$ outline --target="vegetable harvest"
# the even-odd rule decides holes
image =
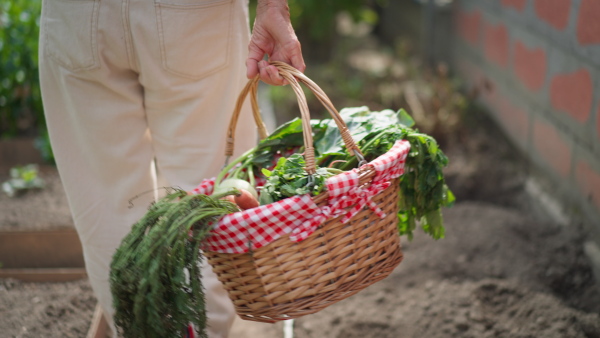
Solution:
[[[444,238],[444,228],[440,210],[453,204],[454,196],[445,183],[442,171],[449,161],[432,137],[412,129],[415,121],[403,110],[396,112],[389,110],[378,112],[371,112],[367,107],[344,108],[340,112],[354,140],[358,145],[368,162],[389,151],[395,142],[402,139],[408,140],[412,146],[405,164],[405,172],[400,181],[401,188],[399,222],[399,233],[411,239],[418,222],[424,231],[435,239]],[[217,178],[217,182],[233,169],[234,177],[241,177],[251,182],[255,179],[254,174],[262,172],[267,178],[267,185],[262,188],[260,199],[264,202],[276,201],[294,195],[286,192],[295,189],[301,189],[297,194],[305,193],[306,172],[289,167],[293,164],[304,160],[297,154],[302,152],[303,143],[301,119],[294,119],[282,125],[254,148],[248,151],[226,167]],[[316,163],[319,169],[315,178],[322,181],[326,178],[322,169],[326,168],[330,173],[334,170],[349,170],[357,166],[357,159],[346,151],[339,131],[333,119],[311,120],[315,152]],[[278,170],[276,176],[271,175],[269,169],[276,162],[280,167],[286,163],[288,167],[283,172]],[[275,188],[276,193],[272,193],[271,184],[280,179],[280,185]],[[293,154],[284,162],[277,162],[278,158],[287,154]],[[262,193],[266,190],[270,193],[268,197]],[[288,184],[282,184],[285,176]],[[295,180],[288,177],[293,175]]]
[[[201,337],[205,337],[206,315],[204,296],[200,281],[201,273],[198,261],[203,258],[199,250],[214,224],[224,215],[270,203],[292,196],[309,193],[314,196],[324,191],[325,179],[358,166],[357,159],[346,151],[337,126],[332,119],[311,120],[317,168],[315,175],[308,175],[304,169],[302,124],[299,118],[282,125],[256,146],[226,165],[216,178],[213,195],[187,195],[185,191],[178,190],[155,203],[124,239],[113,258],[110,279],[116,312],[115,321],[120,334],[126,337],[179,337],[190,322],[200,331]],[[445,183],[442,171],[449,161],[432,137],[412,129],[414,122],[406,112],[386,110],[372,113],[367,107],[344,108],[340,113],[352,136],[368,162],[389,151],[396,141],[402,139],[410,141],[411,149],[405,164],[405,173],[400,179],[400,211],[398,215],[398,233],[411,238],[417,225],[436,240],[445,236],[440,208],[453,205],[454,196]]]

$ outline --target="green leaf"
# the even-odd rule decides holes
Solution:
[[[269,170],[264,168],[261,169],[262,174],[266,177],[270,177],[272,174],[273,173]]]
[[[410,128],[414,126],[415,125],[415,121],[414,120],[404,109],[400,109],[397,113],[399,123],[406,127]]]

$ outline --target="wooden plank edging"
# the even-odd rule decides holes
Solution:
[[[23,269],[0,269],[0,278],[11,278],[20,280],[26,282],[61,282],[72,281],[82,279],[88,277],[84,268],[51,268],[31,269],[25,268]]]
[[[55,229],[47,230],[0,231],[0,262],[5,269],[33,268],[80,268],[84,267],[83,253],[81,243],[75,229]]]
[[[86,338],[105,338],[109,337],[109,328],[100,305],[97,305],[93,316],[89,331],[88,332]]]

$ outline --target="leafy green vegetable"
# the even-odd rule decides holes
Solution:
[[[341,172],[340,170],[331,168],[317,168],[315,175],[309,175],[304,168],[306,164],[303,155],[295,153],[288,158],[283,157],[279,159],[277,164],[273,170],[262,169],[263,174],[267,180],[261,191],[261,195],[269,195],[264,199],[271,202],[278,201],[290,197],[310,193],[315,196],[319,194],[323,191],[326,179]]]
[[[414,129],[414,120],[403,110],[396,112],[388,110],[373,113],[366,106],[341,109],[340,114],[344,120],[354,140],[358,145],[367,161],[371,161],[389,151],[397,140],[408,140],[412,146],[405,164],[405,173],[400,180],[401,191],[400,196],[399,229],[400,234],[411,238],[418,222],[424,231],[436,239],[444,238],[444,228],[440,208],[451,206],[454,202],[454,196],[445,183],[443,169],[449,161],[433,138]],[[277,158],[291,151],[301,152],[303,145],[301,119],[294,119],[283,125],[252,149],[223,171],[222,175],[231,171],[234,165],[238,165],[235,174],[246,172],[260,173],[265,168],[270,168]],[[311,120],[316,160],[318,167],[333,167],[343,170],[349,170],[358,166],[358,160],[347,152],[338,128],[333,119]],[[261,203],[265,204],[288,196],[286,194],[300,187],[281,182],[274,178],[269,180],[268,196],[261,196]],[[297,174],[298,182],[304,182],[301,175]],[[282,189],[286,193],[281,193],[276,189]]]
[[[411,149],[405,163],[405,173],[400,179],[400,198],[399,229],[400,235],[407,235],[411,240],[418,221],[425,232],[437,239],[444,237],[443,221],[440,208],[453,205],[455,197],[445,183],[443,169],[448,163],[448,159],[431,136],[421,133],[411,128],[415,122],[404,110],[394,113],[389,110],[378,112],[370,112],[366,110],[342,110],[340,113],[348,125],[354,139],[365,156],[366,161],[370,161],[390,150],[396,141],[402,139],[410,141]],[[357,165],[357,160],[346,152],[343,156],[325,156],[319,157],[320,161],[346,160],[347,161],[340,169],[347,170]],[[356,120],[360,120],[361,128],[351,127]]]

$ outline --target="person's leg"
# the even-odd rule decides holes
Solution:
[[[194,188],[204,179],[216,176],[224,164],[224,155],[227,127],[238,96],[247,81],[245,77],[245,61],[249,36],[246,0],[208,1],[171,0],[169,5],[157,5],[156,9],[158,30],[136,30],[135,22],[146,20],[140,11],[131,12],[132,34],[145,92],[145,105],[160,177],[162,181],[160,185],[177,186],[189,191]],[[206,290],[210,337],[226,337],[235,316],[232,304],[225,291],[208,264],[203,262],[203,285]],[[256,128],[247,104],[237,126],[235,156],[256,145]],[[156,45],[156,33],[160,37]]]
[[[135,195],[154,188],[151,166],[154,156],[143,103],[143,89],[138,80],[138,75],[130,69],[126,48],[119,40],[123,33],[119,15],[109,15],[113,11],[120,13],[121,1],[44,1],[41,28],[39,64],[43,101],[49,132],[59,171],[68,199],[76,228],[82,243],[88,278],[111,326],[113,310],[109,286],[109,268],[113,253],[132,225],[143,215],[152,199],[151,193],[134,200],[131,209],[129,201]]]
[[[243,68],[248,36],[247,12],[243,1],[184,1],[183,5],[155,5],[145,0],[107,1],[90,0],[78,2],[44,2],[40,51],[40,74],[46,115],[57,162],[83,248],[90,281],[111,325],[113,311],[108,279],[109,266],[113,253],[134,222],[142,216],[154,194],[145,194],[129,203],[131,198],[155,187],[151,164],[156,155],[167,185],[190,189],[204,178],[216,175],[222,164],[226,125],[238,93],[245,81]],[[210,337],[225,337],[234,316],[231,303],[214,275],[205,264],[204,284],[207,290]],[[221,32],[224,28],[216,23],[228,23],[226,34],[218,33],[202,37],[203,44],[200,49],[186,48],[197,43],[188,25],[195,17],[199,20],[202,15],[211,28]],[[255,144],[251,115],[246,112],[240,121],[237,143],[238,152]],[[208,50],[219,50],[226,41],[226,54],[190,59],[185,57]],[[223,57],[226,62],[210,63]],[[184,51],[172,50],[180,45]]]

